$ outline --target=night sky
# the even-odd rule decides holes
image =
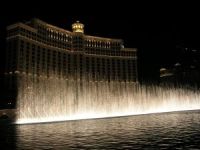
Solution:
[[[107,2],[101,1],[94,2],[90,5],[77,1],[64,4],[58,3],[48,2],[48,4],[28,1],[24,4],[22,3],[12,4],[17,6],[15,7],[10,7],[7,3],[6,10],[0,10],[0,16],[1,20],[0,29],[1,51],[1,70],[3,70],[4,63],[5,35],[6,37],[5,30],[6,26],[16,22],[27,21],[34,17],[38,18],[46,22],[65,29],[67,30],[71,30],[71,24],[77,20],[85,24],[85,34],[114,38],[120,38],[124,40],[125,47],[134,47],[138,48],[138,59],[139,81],[157,81],[159,77],[159,68],[167,66],[176,63],[180,54],[176,49],[176,45],[182,44],[189,47],[200,48],[200,24],[194,14],[196,13],[194,8],[193,12],[188,13],[187,9],[180,7],[183,9],[177,9],[176,13],[174,12],[174,8],[166,5],[162,5],[159,7],[155,6],[153,7],[140,5],[140,7],[133,4],[125,4],[117,2],[113,5]]]

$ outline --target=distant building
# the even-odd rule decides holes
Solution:
[[[79,22],[72,24],[72,32],[66,30],[49,24],[38,19],[32,19],[31,21],[24,23],[16,23],[7,27],[7,45],[6,68],[6,85],[11,97],[9,98],[15,98],[17,94],[17,88],[18,76],[22,74],[38,77],[49,77],[53,75],[59,78],[67,78],[72,76],[81,80],[84,78],[89,78],[93,80],[113,80],[131,82],[137,82],[137,49],[133,48],[124,48],[123,40],[119,39],[114,39],[91,36],[84,34],[84,25]]]
[[[182,46],[177,46],[177,51],[179,52],[178,61],[174,65],[164,69],[162,67],[160,70],[160,82],[163,83],[165,82],[166,83],[185,84],[191,84],[200,86],[200,49],[194,48],[189,48]]]
[[[160,71],[160,82],[163,83],[170,83],[174,82],[174,72],[172,70],[164,68],[161,68]]]

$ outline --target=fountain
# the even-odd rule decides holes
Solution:
[[[68,77],[68,79],[55,76],[48,77],[44,76],[39,77],[23,75],[19,75],[19,83],[17,109],[17,117],[16,124],[21,124],[47,122],[61,121],[83,119],[111,117],[134,115],[165,112],[200,109],[200,96],[199,91],[181,88],[154,86],[143,86],[133,82],[112,81],[104,80],[97,80],[95,81],[89,78],[84,77],[80,79],[72,77]]]

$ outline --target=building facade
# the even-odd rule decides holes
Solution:
[[[133,48],[124,48],[122,39],[114,39],[91,36],[84,34],[84,24],[77,22],[72,25],[72,32],[49,24],[38,19],[32,19],[31,21],[24,23],[16,23],[7,27],[7,45],[6,68],[6,83],[8,90],[14,92],[17,88],[17,76],[21,74],[26,75],[30,75],[38,77],[47,77],[55,76],[59,78],[68,78],[70,75],[74,78],[82,80],[86,78],[93,80],[106,80],[110,81],[113,80],[129,82],[137,82],[137,49]]]

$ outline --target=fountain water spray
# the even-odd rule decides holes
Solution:
[[[200,95],[198,91],[180,88],[152,86],[141,86],[134,82],[111,81],[105,80],[101,80],[95,81],[89,78],[76,79],[72,76],[67,79],[63,78],[57,78],[56,76],[46,77],[38,77],[22,75],[19,78],[17,109],[17,118],[16,123],[21,124],[31,123],[48,122],[71,120],[83,119],[98,118],[111,117],[133,115],[166,112],[200,109]]]

